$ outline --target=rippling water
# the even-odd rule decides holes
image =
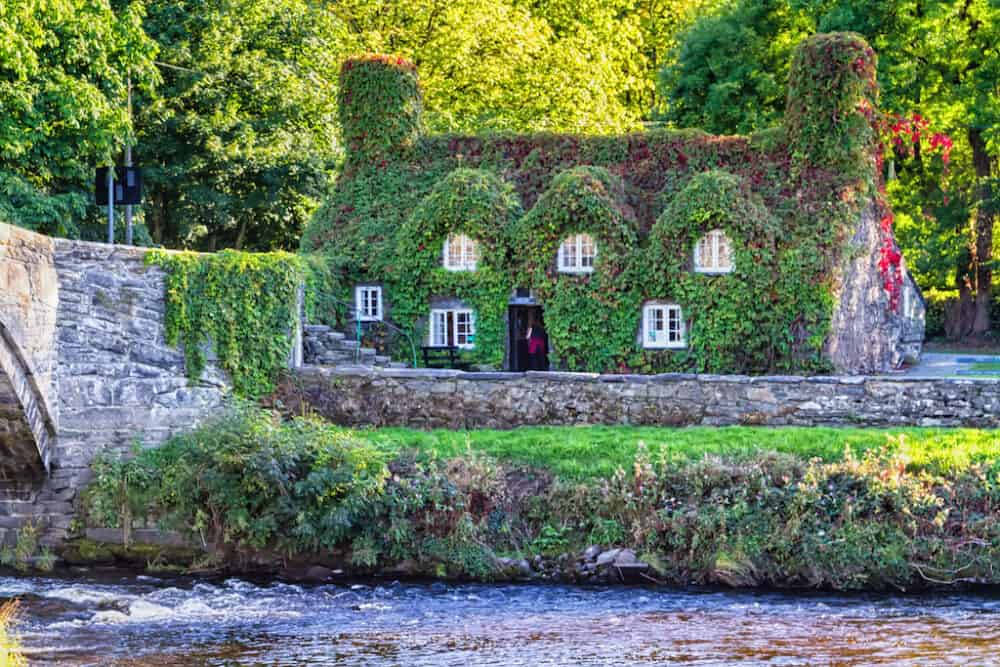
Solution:
[[[197,665],[458,665],[636,665],[678,663],[714,666],[739,662],[775,665],[851,664],[1000,664],[996,649],[1000,636],[1000,598],[981,595],[931,596],[850,596],[527,585],[362,584],[302,586],[283,583],[253,583],[237,579],[212,582],[135,577],[105,578],[0,578],[0,597],[22,598],[21,635],[33,664],[150,666]]]

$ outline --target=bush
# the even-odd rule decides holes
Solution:
[[[498,553],[527,557],[575,554],[590,544],[631,548],[656,565],[657,576],[673,583],[817,587],[844,590],[924,587],[963,582],[997,583],[1000,570],[1000,440],[995,432],[966,430],[896,432],[820,429],[660,429],[672,447],[625,443],[625,430],[546,429],[552,439],[535,441],[532,460],[520,460],[517,451],[490,450],[504,462],[475,450],[484,445],[478,434],[466,434],[463,449],[426,446],[420,451],[381,431],[352,431],[304,418],[281,423],[268,411],[237,405],[227,416],[126,461],[107,456],[95,465],[95,479],[86,496],[91,521],[120,523],[145,503],[166,527],[187,530],[217,544],[232,559],[261,550],[314,554],[338,553],[359,573],[395,569],[405,573],[490,580],[500,569]],[[612,473],[556,476],[545,471],[564,458],[586,458],[587,446],[556,442],[558,433],[566,440],[620,434]]]
[[[129,460],[113,455],[101,457],[94,466],[95,477],[86,494],[89,517],[106,525],[128,525],[131,513],[144,506],[166,527],[198,534],[204,541],[244,548],[275,548],[294,553],[331,548],[346,538],[364,513],[365,503],[383,491],[387,470],[383,456],[373,446],[345,431],[306,417],[282,423],[269,412],[239,404],[221,418],[184,435],[175,436],[160,448],[141,451]]]

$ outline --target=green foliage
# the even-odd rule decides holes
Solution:
[[[751,2],[724,3],[717,11],[704,14],[678,37],[678,47],[659,72],[658,89],[665,102],[662,117],[676,126],[701,128],[717,134],[748,133],[780,123],[787,99],[787,87],[790,47],[813,32],[804,21],[786,8],[784,2],[769,0],[755,0]]]
[[[56,557],[47,546],[40,548],[39,539],[40,530],[38,525],[28,522],[16,531],[16,538],[13,545],[8,544],[0,548],[0,565],[14,568],[21,572],[26,572],[31,569],[47,572],[53,569]]]
[[[509,268],[510,226],[521,214],[520,204],[512,186],[488,171],[459,168],[453,171],[436,184],[411,213],[397,234],[398,243],[387,272],[390,279],[392,318],[399,322],[410,323],[417,338],[425,334],[428,308],[431,297],[445,295],[461,300],[476,310],[476,347],[471,356],[479,362],[499,365],[503,359],[505,328],[505,305],[513,286]],[[453,271],[443,268],[441,260],[444,242],[450,234],[463,234],[479,243],[480,254],[476,271]]]
[[[421,127],[422,97],[414,65],[399,57],[371,55],[365,57],[348,59],[343,64],[339,78],[338,100],[340,112],[340,122],[350,159],[356,161],[375,161],[396,156],[398,152],[411,148],[420,135]]]
[[[643,272],[642,297],[680,304],[687,318],[688,346],[682,351],[642,351],[641,367],[716,371],[735,368],[757,371],[788,364],[792,349],[798,349],[797,366],[822,368],[821,350],[830,313],[829,288],[801,278],[805,275],[822,273],[822,266],[815,258],[824,238],[796,238],[790,243],[784,239],[778,221],[742,180],[726,172],[716,170],[694,175],[679,193],[673,194],[651,232]],[[709,275],[692,272],[693,248],[700,237],[714,229],[722,229],[732,244],[733,272],[720,275]],[[804,341],[795,341],[796,331],[788,323],[797,319],[810,336]],[[779,251],[783,254],[796,259],[779,264]]]
[[[382,456],[370,445],[347,432],[304,418],[281,424],[271,414],[248,406],[236,406],[225,416],[188,434],[177,436],[160,448],[143,450],[125,464],[109,455],[95,469],[95,478],[86,495],[89,517],[106,524],[111,517],[106,512],[122,501],[123,493],[127,503],[146,502],[145,508],[165,526],[197,534],[204,540],[248,549],[269,547],[290,553],[331,548],[344,539],[358,525],[365,503],[381,491],[387,474]]]
[[[708,103],[714,114],[704,120],[715,132],[730,133],[756,124],[764,108],[773,116],[780,108],[769,88],[725,83],[727,73],[773,71],[773,64],[788,59],[803,32],[851,31],[860,34],[879,52],[877,79],[881,86],[881,107],[890,114],[910,116],[917,114],[931,123],[923,134],[944,133],[955,142],[950,162],[947,166],[920,142],[887,152],[888,195],[897,219],[898,238],[914,276],[922,288],[948,289],[967,282],[986,292],[991,279],[982,269],[996,266],[989,249],[995,219],[996,179],[1000,98],[995,93],[998,60],[992,56],[993,45],[1000,39],[1000,5],[994,2],[966,2],[959,0],[915,4],[904,0],[791,0],[773,1],[743,0],[726,4],[719,13],[702,18],[680,38],[678,64],[667,64],[662,75],[663,83],[673,83],[680,68],[686,87],[665,88],[684,95],[676,108],[698,112],[699,102],[716,96],[716,87],[724,85],[721,110]],[[830,134],[828,150],[845,153],[864,144],[863,133],[843,135],[844,145],[837,147],[837,132]],[[740,48],[703,48],[708,35],[737,42]],[[804,78],[822,103],[822,87],[831,82],[818,67],[814,85]],[[953,317],[952,328],[959,329],[966,317]],[[977,309],[984,309],[988,299],[979,297]],[[816,54],[812,67],[828,56]],[[769,17],[764,21],[746,21],[754,16]],[[849,98],[839,108],[849,112]],[[976,321],[990,320],[977,312]],[[979,244],[976,258],[969,250]],[[738,83],[757,80],[751,75]]]
[[[636,219],[626,206],[623,182],[603,167],[581,166],[558,173],[532,209],[519,222],[513,236],[517,253],[514,261],[519,276],[532,286],[538,299],[545,305],[545,322],[556,365],[597,371],[620,366],[622,352],[633,344],[637,304],[627,267],[638,246]],[[557,250],[564,239],[579,232],[591,235],[598,247],[593,273],[580,275],[559,274],[556,264]]]
[[[196,381],[200,378],[206,363],[206,346],[213,345],[220,367],[228,373],[238,396],[257,397],[273,389],[278,372],[286,366],[292,346],[292,335],[298,325],[298,290],[306,281],[306,264],[298,257],[282,252],[255,254],[227,250],[213,255],[152,251],[146,255],[147,262],[161,267],[167,272],[165,335],[170,345],[183,345],[189,378]]]
[[[873,187],[875,177],[872,166],[878,140],[873,125],[873,117],[878,105],[878,86],[876,81],[877,59],[874,51],[860,35],[852,33],[818,34],[802,42],[796,49],[789,77],[788,106],[785,119],[794,157],[797,161],[843,174],[846,179],[856,179]]]
[[[157,76],[152,62],[155,46],[139,27],[143,14],[142,4],[132,3],[115,12],[108,3],[83,0],[14,0],[0,4],[0,108],[3,116],[0,132],[0,220],[45,233],[76,237],[86,232],[89,222],[87,204],[91,199],[94,165],[107,163],[129,133],[126,111],[126,74],[139,88],[152,84]]]
[[[337,70],[347,51],[344,44],[344,26],[324,8],[306,0],[161,0],[131,4],[147,7],[141,29],[157,44],[160,79],[157,88],[134,96],[136,155],[144,167],[144,214],[154,242],[173,248],[208,250],[227,247],[265,251],[293,247],[327,185],[328,176],[341,153],[336,122]]]
[[[528,547],[530,552],[551,556],[560,554],[568,551],[570,544],[568,537],[570,530],[566,527],[557,527],[550,524],[546,524],[542,526],[537,535],[530,543]]]
[[[492,431],[426,433],[396,429],[353,431],[302,418],[283,424],[268,412],[244,406],[188,434],[176,436],[161,448],[137,451],[127,466],[106,456],[84,498],[91,523],[116,519],[105,511],[121,504],[123,489],[130,504],[143,505],[163,526],[193,532],[233,559],[264,553],[344,554],[357,572],[386,571],[488,580],[500,574],[496,552],[523,557],[572,553],[591,543],[630,548],[656,564],[658,577],[676,584],[779,585],[843,590],[922,587],[958,581],[995,582],[1000,559],[1000,527],[995,518],[1000,502],[1000,437],[995,430],[830,429],[563,427]]]
[[[552,360],[560,368],[595,371],[710,370],[716,372],[825,371],[821,351],[831,318],[833,272],[841,263],[846,238],[875,189],[872,130],[858,104],[874,101],[874,54],[855,36],[834,35],[818,38],[801,49],[830,56],[802,55],[796,67],[813,82],[801,84],[804,101],[795,103],[794,124],[754,136],[717,138],[694,131],[653,131],[614,137],[539,135],[430,136],[421,138],[408,153],[374,163],[357,164],[344,174],[302,238],[304,251],[322,250],[344,290],[359,282],[383,282],[391,320],[420,335],[433,297],[463,298],[477,309],[479,329],[473,358],[495,364],[502,359],[507,296],[513,287],[530,287],[543,307]],[[642,300],[674,299],[685,309],[691,343],[685,351],[645,352],[638,335]],[[735,243],[737,271],[724,277],[692,274],[690,262],[699,235],[716,228],[724,228]],[[437,267],[446,230],[474,229],[485,257],[483,271],[452,275]],[[595,272],[583,275],[559,274],[556,266],[557,248],[568,235],[586,232],[598,241]],[[473,185],[499,204],[493,207],[466,194]],[[809,125],[805,104],[812,115],[826,119]],[[858,48],[867,60],[857,64]]]

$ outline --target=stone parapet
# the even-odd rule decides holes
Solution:
[[[672,374],[646,376],[532,372],[524,373],[480,373],[416,369],[338,368],[304,367],[282,385],[277,394],[286,408],[298,414],[304,406],[335,422],[346,425],[408,426],[422,428],[511,428],[527,425],[617,424],[677,426],[698,425],[841,426],[941,426],[1000,427],[1000,380],[862,376],[739,376]]]

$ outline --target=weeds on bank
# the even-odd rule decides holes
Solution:
[[[995,432],[907,430],[893,433],[844,430],[835,455],[832,436],[823,429],[812,442],[797,432],[770,439],[795,446],[751,449],[748,438],[768,443],[768,430],[719,429],[696,454],[697,429],[679,431],[647,430],[662,439],[678,438],[684,447],[649,446],[636,441],[627,460],[611,451],[607,458],[622,461],[606,476],[594,476],[596,458],[581,457],[588,475],[563,475],[537,462],[582,449],[588,433],[613,450],[612,432],[635,437],[624,429],[561,429],[569,443],[557,449],[550,428],[535,442],[534,466],[488,451],[502,441],[493,432],[467,435],[463,449],[443,452],[434,447],[403,447],[400,431],[350,431],[305,418],[286,422],[256,408],[242,407],[216,422],[171,440],[163,448],[141,451],[126,463],[107,457],[95,464],[95,480],[86,495],[90,522],[118,526],[142,501],[165,527],[193,533],[231,555],[267,549],[283,554],[340,552],[357,571],[395,568],[413,574],[489,579],[497,573],[497,554],[528,556],[578,551],[590,544],[628,546],[655,563],[659,579],[672,582],[821,587],[837,589],[903,588],[970,581],[1000,582],[1000,461]],[[737,444],[719,447],[718,433],[732,433]],[[530,436],[513,432],[513,442]]]

